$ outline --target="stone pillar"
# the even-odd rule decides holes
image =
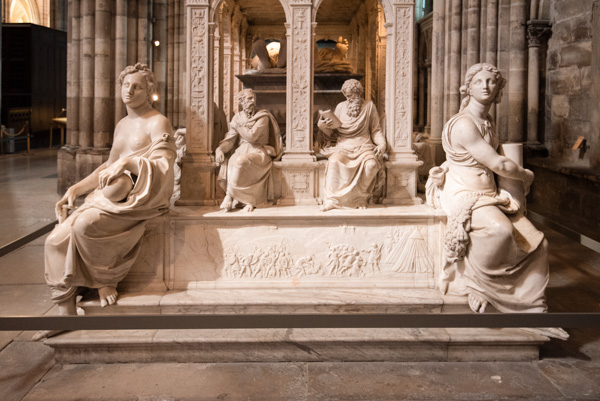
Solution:
[[[177,60],[174,59],[176,44],[176,36],[178,20],[175,11],[175,7],[176,1],[169,1],[167,7],[167,30],[166,57],[167,61],[166,68],[166,93],[167,97],[163,100],[166,102],[167,113],[166,115],[174,127],[178,127],[178,122],[176,118],[176,112],[174,95],[177,93],[176,88],[177,84],[176,81],[177,77],[175,73],[176,63]]]
[[[539,92],[539,68],[539,52],[542,39],[550,29],[548,21],[530,20],[527,24],[528,56],[528,91],[527,100],[528,104],[527,123],[527,144],[539,144],[538,137]]]
[[[240,51],[241,43],[240,32],[242,19],[242,15],[238,5],[233,11],[232,24],[232,33],[231,37],[232,41],[232,53],[233,63],[231,75],[232,75],[232,86],[231,90],[232,98],[232,116],[236,114],[239,110],[238,99],[238,95],[241,89],[241,81],[235,77],[242,73],[241,66],[241,49]]]
[[[528,11],[528,5],[526,0],[513,0],[510,4],[510,69],[508,79],[508,96],[509,108],[508,131],[508,142],[523,142],[526,138],[524,116],[525,112],[527,68],[526,36],[525,31],[526,16]]]
[[[505,78],[510,79],[509,75],[511,54],[510,49],[510,16],[511,0],[498,0],[498,36],[497,61],[495,65],[499,68]],[[509,85],[507,85],[504,90],[502,102],[496,105],[496,129],[500,142],[506,142],[508,138],[509,96]]]
[[[213,85],[212,81],[213,58],[212,45],[214,41],[214,34],[215,24],[210,22],[210,6],[208,0],[186,0],[186,6],[188,27],[187,32],[187,81],[186,108],[187,112],[186,129],[186,145],[187,155],[182,159],[181,196],[177,203],[181,205],[215,205],[215,171],[216,165],[211,151],[212,147],[213,105]]]
[[[153,0],[152,5],[151,33],[150,38],[150,46],[152,50],[152,67],[158,86],[158,101],[153,104],[154,108],[161,112],[165,117],[167,114],[167,47],[168,42],[167,37],[167,25],[166,0]],[[155,45],[154,41],[158,41],[159,46]]]
[[[233,117],[233,97],[232,93],[233,79],[232,68],[233,64],[232,55],[232,25],[231,21],[232,17],[232,11],[225,2],[223,5],[222,22],[223,29],[222,32],[222,63],[221,65],[223,77],[223,84],[222,88],[223,96],[223,100],[222,109],[228,121],[230,121]]]
[[[219,21],[215,28],[213,41],[214,45],[213,54],[213,64],[214,66],[213,71],[214,91],[213,95],[215,104],[219,110],[223,110],[223,82],[222,49],[222,33],[223,29],[222,18],[222,5],[220,10],[216,11],[219,15],[214,17]]]
[[[312,115],[313,95],[313,75],[314,67],[313,62],[316,24],[312,23],[312,4],[310,0],[297,0],[290,4],[290,21],[286,22],[287,50],[286,139],[286,151],[282,159],[281,166],[285,184],[282,190],[282,198],[278,203],[283,205],[302,204],[314,204],[317,196],[317,165],[312,146],[312,135],[313,119]]]
[[[449,54],[447,53],[449,60],[449,81],[447,86],[445,118],[446,121],[459,111],[460,101],[460,96],[459,89],[463,78],[461,76],[461,45],[462,19],[461,0],[451,0],[451,14],[447,18],[451,18],[450,27],[450,43]]]
[[[431,114],[432,110],[431,103],[432,93],[431,89],[432,69],[431,61],[429,58],[426,62],[426,75],[427,91],[426,114],[426,120],[424,129],[424,133],[429,136],[431,132]]]
[[[424,62],[419,62],[418,69],[418,106],[417,104],[418,114],[417,127],[418,131],[423,132],[425,124],[425,116],[426,112],[425,110],[426,104],[425,100],[426,92],[426,73],[427,69]]]
[[[497,66],[498,38],[498,0],[487,0],[486,17],[485,15],[486,20],[485,43],[485,54],[483,54],[485,62]],[[490,110],[490,114],[495,121],[496,115],[496,107],[492,107]]]
[[[81,28],[80,23],[81,19],[80,10],[80,1],[74,0],[70,0],[68,4],[68,22],[69,26],[67,30],[67,58],[68,62],[67,75],[67,134],[66,143],[67,147],[75,147],[79,145],[78,135],[79,131],[79,119],[80,77],[80,65],[81,61],[80,54],[80,36]],[[70,180],[71,186],[74,182],[74,178]]]
[[[175,58],[179,61],[179,68],[178,72],[179,82],[179,117],[180,126],[185,126],[187,118],[187,112],[186,108],[187,102],[187,93],[189,80],[188,76],[189,72],[187,68],[189,56],[187,52],[187,41],[188,43],[187,32],[188,23],[187,14],[187,9],[184,2],[186,0],[178,0],[178,4],[180,4],[180,9],[178,14],[181,22],[179,29],[178,40],[178,52],[179,56]]]
[[[480,28],[480,6],[479,4],[480,0],[468,0],[468,6],[467,35],[466,64],[468,69],[472,65],[480,62],[480,56],[479,52],[480,48],[480,37],[481,33]]]
[[[427,142],[429,143],[435,165],[440,165],[445,160],[445,156],[442,145],[441,137],[443,126],[445,122],[444,115],[444,92],[445,82],[444,78],[445,62],[445,21],[446,17],[445,10],[445,2],[437,1],[433,1],[433,8],[432,64],[431,70],[430,91],[431,131]]]
[[[137,36],[137,58],[136,62],[140,62],[149,65],[150,58],[148,53],[150,44],[149,40],[148,23],[150,19],[149,10],[149,0],[138,0]]]
[[[414,32],[414,3],[394,3],[386,29],[389,35],[387,51],[386,114],[388,150],[389,161],[385,163],[387,170],[387,192],[383,202],[387,204],[417,204],[422,202],[416,197],[417,187],[417,168],[423,163],[417,159],[412,147],[412,71]]]
[[[119,90],[119,86],[116,81],[120,74],[127,65],[127,40],[128,29],[127,0],[116,0],[115,19],[115,41],[114,64],[114,78],[112,87],[114,88],[114,121],[117,122],[121,120],[126,114],[126,110],[121,98]]]
[[[114,113],[112,109],[114,84],[111,78],[111,44],[112,12],[110,8],[112,2],[95,1],[95,37],[94,41],[95,49],[93,60],[94,60],[94,73],[93,80],[94,84],[93,95],[94,99],[93,108],[93,115],[94,131],[93,144],[94,148],[108,148],[111,142],[112,131],[114,128]]]
[[[138,19],[137,15],[138,11],[138,0],[127,0],[127,45],[127,65],[131,65],[135,64],[138,60],[137,53]]]
[[[81,44],[81,85],[80,102],[79,133],[78,144],[83,148],[90,148],[93,146],[94,116],[94,52],[95,27],[95,4],[94,0],[83,0],[81,3],[81,31],[82,35]]]

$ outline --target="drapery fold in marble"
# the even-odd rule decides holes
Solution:
[[[99,187],[87,196],[82,206],[77,209],[48,236],[45,247],[45,273],[46,279],[52,290],[52,299],[56,302],[61,302],[70,298],[79,287],[98,288],[110,286],[115,287],[127,274],[140,252],[141,242],[148,219],[167,213],[174,185],[173,165],[175,157],[175,149],[173,138],[167,133],[148,146],[129,156],[137,162],[139,171],[133,188],[125,200],[121,202],[111,202],[103,194]]]

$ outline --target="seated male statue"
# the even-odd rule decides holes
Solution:
[[[171,125],[167,118],[152,107],[152,97],[156,90],[157,84],[153,74],[146,65],[138,63],[125,69],[118,78],[122,98],[128,113],[116,126],[112,148],[107,161],[85,178],[68,189],[63,197],[55,206],[59,223],[47,238],[45,245],[45,278],[52,291],[52,300],[57,303],[60,315],[75,315],[77,290],[82,287],[98,289],[101,306],[114,304],[117,299],[117,285],[127,274],[140,252],[143,234],[148,220],[168,212],[174,185],[173,166],[176,154]],[[37,333],[34,338],[41,339],[58,333],[58,331],[43,331]],[[80,208],[73,208],[75,199],[90,192]],[[72,209],[72,213],[67,218],[67,212]]]
[[[273,115],[265,109],[257,110],[255,92],[251,89],[245,89],[239,93],[238,99],[243,111],[238,112],[233,118],[228,132],[215,151],[215,161],[221,165],[218,181],[226,192],[226,196],[220,207],[226,211],[232,210],[239,204],[243,204],[245,211],[251,212],[257,207],[268,203],[274,199],[271,173],[272,161],[280,158],[283,152],[282,139],[278,125]],[[227,158],[225,154],[233,153]]]
[[[342,85],[342,92],[347,100],[337,105],[334,116],[340,121],[335,121],[322,115],[317,124],[319,128],[324,134],[326,139],[337,139],[336,146],[325,146],[321,152],[328,160],[325,175],[324,189],[325,199],[321,207],[322,212],[337,208],[366,208],[371,201],[378,174],[384,165],[382,160],[386,147],[386,139],[380,126],[380,120],[375,106],[372,101],[364,101],[363,96],[363,88],[360,82],[354,79],[349,79]]]

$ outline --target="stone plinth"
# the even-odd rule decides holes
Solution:
[[[363,210],[335,210],[324,213],[315,205],[257,209],[251,213],[240,211],[226,213],[211,207],[176,207],[166,216],[152,221],[144,238],[143,257],[133,266],[131,274],[119,285],[120,297],[116,305],[101,308],[98,298],[85,298],[78,304],[88,314],[234,314],[324,314],[471,313],[465,297],[444,296],[434,287],[440,270],[445,216],[425,206],[381,206]],[[396,328],[290,329],[216,329],[194,330],[79,331],[62,334],[46,341],[55,351],[56,360],[60,363],[161,362],[395,361],[520,361],[538,359],[538,346],[549,339],[522,329]]]

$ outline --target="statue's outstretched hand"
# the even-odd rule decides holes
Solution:
[[[224,162],[225,158],[224,152],[219,148],[218,147],[215,151],[215,162],[220,165],[221,164]]]

